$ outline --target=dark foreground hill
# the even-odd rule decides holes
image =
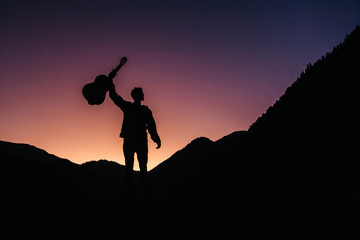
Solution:
[[[347,234],[355,230],[360,222],[357,217],[360,212],[360,181],[357,139],[359,132],[357,111],[359,104],[357,79],[360,79],[360,27],[357,27],[344,41],[313,64],[309,64],[307,68],[276,103],[272,106],[250,127],[248,132],[234,133],[215,143],[203,138],[196,140],[193,149],[177,154],[153,170],[154,177],[159,179],[155,186],[162,188],[164,192],[171,193],[171,202],[177,204],[170,216],[175,216],[194,228],[203,229],[202,234],[244,233],[249,231],[253,234],[288,234],[292,237],[316,232],[331,235],[336,233]],[[159,183],[165,179],[165,183]]]
[[[0,151],[2,171],[2,179],[5,186],[2,190],[3,202],[3,214],[6,224],[5,236],[14,238],[29,237],[71,238],[76,237],[95,237],[107,239],[117,235],[128,239],[134,235],[136,239],[140,239],[149,234],[158,238],[166,238],[179,239],[191,232],[194,237],[200,228],[204,231],[209,221],[216,223],[215,214],[219,214],[218,206],[214,205],[215,198],[228,198],[220,193],[228,190],[222,186],[223,179],[218,180],[220,165],[223,173],[227,168],[217,156],[228,149],[235,140],[245,141],[246,132],[236,132],[215,142],[205,138],[196,139],[150,172],[150,198],[144,204],[139,188],[139,177],[136,173],[134,180],[136,188],[131,205],[126,200],[124,185],[124,166],[106,160],[92,161],[79,165],[47,153],[43,150],[26,144],[17,144],[0,141]]]
[[[89,236],[100,231],[91,231],[91,229],[101,229],[104,223],[110,222],[111,213],[119,198],[119,194],[122,190],[123,171],[124,167],[116,163],[103,160],[91,162],[81,165],[75,164],[65,159],[62,159],[29,145],[23,144],[17,144],[0,141],[1,189],[1,212],[5,231],[1,232],[5,239],[18,239],[25,238],[34,239],[43,238],[52,239],[57,238],[62,239],[83,236]]]
[[[2,211],[6,224],[4,233],[6,237],[40,238],[90,238],[112,239],[117,238],[203,239],[208,238],[235,239],[247,236],[283,236],[289,239],[297,237],[307,237],[314,234],[328,235],[356,233],[359,223],[360,184],[357,142],[358,130],[358,104],[357,81],[360,77],[360,30],[358,26],[342,43],[306,69],[278,101],[245,132],[236,132],[214,142],[206,138],[198,138],[150,172],[150,196],[144,200],[137,190],[129,203],[123,187],[124,167],[105,160],[78,165],[29,146],[0,142],[0,151],[4,202]],[[135,175],[135,184],[139,182]]]
[[[286,90],[285,94],[256,121],[249,129],[249,142],[252,153],[249,157],[258,162],[257,170],[263,179],[271,179],[270,193],[275,190],[287,197],[284,205],[291,202],[288,197],[295,201],[291,204],[299,205],[299,212],[298,219],[303,223],[305,216],[312,219],[312,224],[318,229],[327,230],[329,234],[342,229],[345,233],[355,228],[359,222],[356,217],[359,212],[359,207],[356,203],[360,196],[360,184],[359,172],[360,164],[357,158],[358,154],[359,116],[356,111],[359,107],[358,81],[360,77],[360,27],[357,27],[344,41],[316,62],[308,65],[306,70],[300,74],[299,78]]]

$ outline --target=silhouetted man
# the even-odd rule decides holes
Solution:
[[[124,115],[120,137],[124,139],[123,146],[123,152],[125,157],[126,175],[126,183],[128,191],[131,192],[134,160],[134,154],[136,153],[139,164],[143,191],[146,191],[147,187],[147,170],[148,154],[147,129],[152,139],[157,145],[157,149],[161,147],[161,141],[157,131],[155,122],[151,110],[146,106],[140,104],[144,99],[144,95],[141,88],[135,88],[131,91],[131,95],[134,101],[134,102],[125,101],[123,98],[116,93],[114,84],[111,83],[109,91],[109,96],[118,107],[123,111]]]

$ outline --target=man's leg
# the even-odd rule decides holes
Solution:
[[[126,190],[128,195],[132,194],[133,176],[134,155],[135,154],[134,149],[134,148],[131,143],[128,140],[124,139],[123,150],[124,155],[125,159],[125,164],[126,174],[125,178],[126,186]]]
[[[152,206],[151,201],[151,199],[149,195],[148,182],[147,164],[148,160],[147,145],[146,143],[146,148],[144,147],[140,149],[137,153],[137,158],[139,163],[140,173],[141,195],[139,203],[139,208],[140,214],[139,221],[139,225],[138,225],[141,230],[140,232],[147,232],[149,231],[148,227],[149,217],[151,213]]]
[[[126,220],[126,225],[125,229],[126,233],[126,236],[131,236],[133,233],[135,229],[133,228],[135,220],[134,216],[132,211],[134,207],[133,184],[133,176],[134,154],[134,150],[133,146],[129,140],[124,139],[123,146],[123,151],[125,159],[125,192],[124,191],[125,197],[125,201],[124,216]]]
[[[140,174],[140,178],[143,197],[145,198],[147,197],[148,189],[148,184],[147,169],[148,157],[148,153],[147,142],[141,146],[137,153],[138,163],[139,161]]]
[[[143,190],[147,190],[147,164],[148,158],[147,154],[138,154],[138,158],[140,171],[141,181],[142,188]]]

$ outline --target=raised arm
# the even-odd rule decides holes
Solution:
[[[113,102],[123,111],[124,111],[129,102],[125,101],[120,95],[118,95],[115,89],[115,86],[112,81],[109,87],[109,95]]]

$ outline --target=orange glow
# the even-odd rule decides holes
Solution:
[[[1,99],[2,109],[6,110],[2,116],[0,128],[2,140],[27,143],[43,149],[50,153],[77,163],[81,163],[92,160],[108,159],[124,165],[124,159],[122,151],[122,140],[119,136],[122,120],[122,112],[108,97],[101,106],[89,106],[81,94],[81,89],[84,84],[93,80],[97,73],[107,72],[108,69],[99,69],[97,65],[110,65],[97,63],[95,67],[87,66],[90,70],[84,69],[80,71],[63,67],[56,76],[49,72],[38,70],[37,74],[30,74],[22,76],[28,78],[25,84],[10,86],[8,90],[14,93]],[[219,100],[210,101],[204,98],[207,93],[206,86],[192,89],[181,83],[184,77],[188,78],[192,76],[178,76],[171,79],[167,76],[172,74],[167,68],[157,74],[153,73],[141,75],[136,71],[129,73],[134,67],[130,60],[128,64],[114,81],[118,91],[125,99],[130,100],[130,90],[136,86],[142,86],[145,94],[144,104],[149,106],[153,113],[162,142],[162,148],[157,150],[155,145],[149,137],[149,170],[168,158],[195,138],[203,136],[216,140],[227,134],[240,129],[246,129],[252,120],[242,122],[237,119],[235,112]],[[135,170],[139,166],[135,164]]]

